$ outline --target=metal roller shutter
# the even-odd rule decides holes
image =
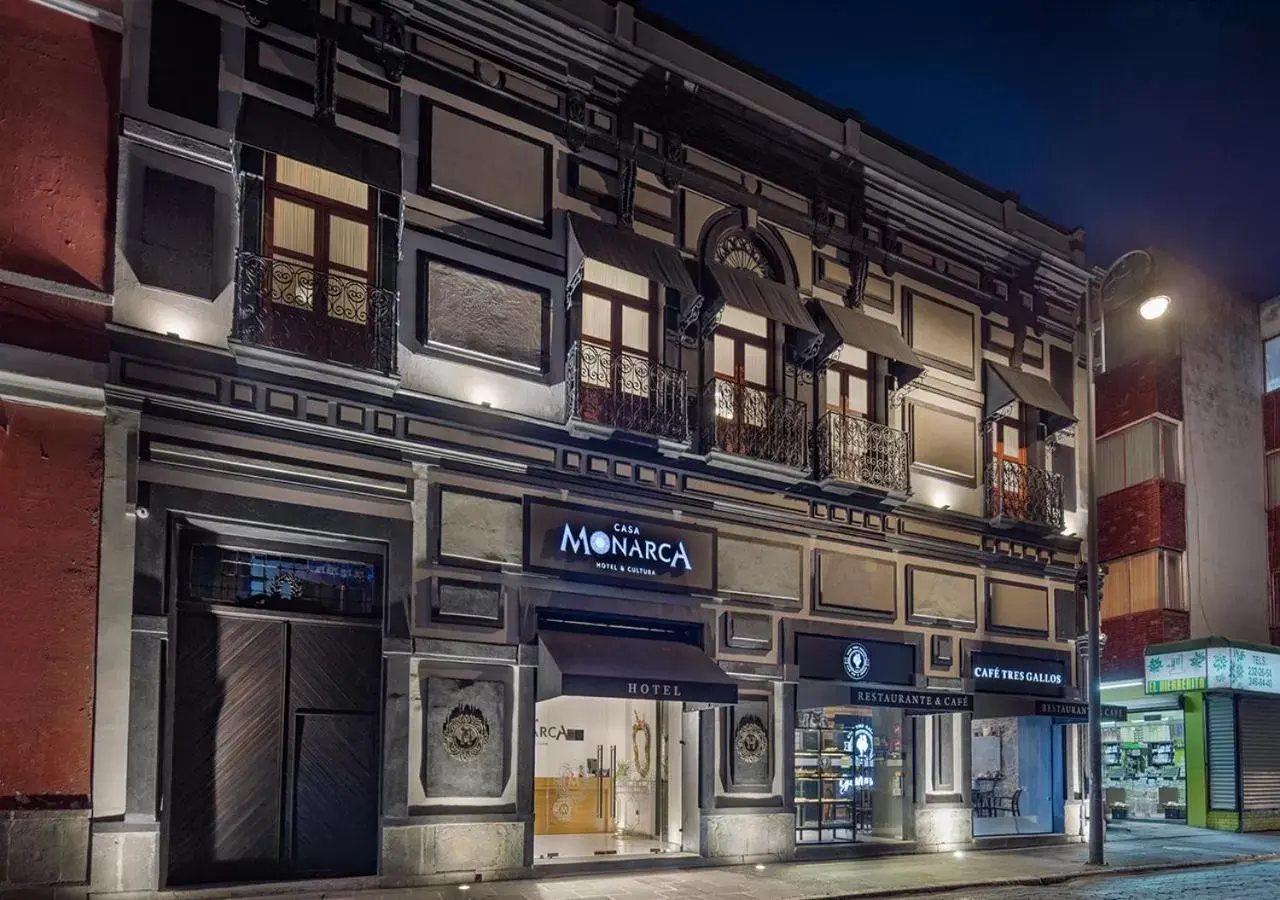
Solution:
[[[1234,697],[1227,695],[1207,695],[1206,700],[1206,711],[1208,742],[1208,769],[1209,809],[1237,811],[1237,772]]]
[[[1242,696],[1239,700],[1238,711],[1240,726],[1241,808],[1247,811],[1280,809],[1280,767],[1277,763],[1277,750],[1280,746],[1280,699]]]

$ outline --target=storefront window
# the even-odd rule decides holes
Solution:
[[[826,707],[798,711],[795,740],[797,844],[902,840],[907,797],[904,787],[905,760],[910,752],[909,722],[902,710],[858,707]]]
[[[975,837],[1053,833],[1061,831],[1065,767],[1063,763],[1064,746],[1062,725],[1055,725],[1052,718],[1040,716],[972,719],[972,778],[973,832]]]
[[[1135,714],[1125,723],[1105,724],[1103,730],[1103,754],[1105,799],[1112,819],[1163,819],[1184,820],[1186,816],[1186,767],[1183,711],[1169,710],[1156,713]]]

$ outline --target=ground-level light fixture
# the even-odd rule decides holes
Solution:
[[[1153,320],[1161,317],[1169,308],[1171,301],[1167,294],[1155,294],[1142,301],[1139,307],[1139,313],[1145,320]]]

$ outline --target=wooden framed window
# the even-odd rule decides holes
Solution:
[[[828,411],[861,418],[874,419],[876,410],[874,393],[873,358],[864,350],[846,345],[840,350],[839,361],[830,366],[826,374],[826,391],[825,404]]]
[[[726,306],[714,339],[714,367],[717,380],[730,382],[738,389],[733,391],[717,391],[717,417],[727,421],[739,421],[743,424],[761,426],[765,425],[767,396],[774,383],[773,360],[770,352],[773,323],[757,314]],[[742,402],[732,402],[738,393]]]
[[[1183,610],[1187,608],[1185,592],[1183,588],[1182,553],[1160,549],[1141,552],[1107,562],[1107,573],[1103,586],[1101,615],[1103,620],[1133,613],[1157,609]]]
[[[1181,481],[1178,424],[1163,419],[1152,417],[1099,439],[1097,447],[1097,466],[1098,492],[1100,496],[1154,479]]]
[[[659,322],[656,288],[647,278],[592,260],[586,260],[584,264],[580,334],[586,349],[583,356],[581,379],[585,385],[600,388],[616,388],[622,393],[648,397],[651,389],[649,371],[658,358]]]
[[[273,270],[272,302],[324,318],[361,326],[368,325],[370,314],[367,286],[373,282],[375,226],[374,191],[370,186],[351,178],[282,156],[273,156],[268,159],[265,216],[264,256],[292,264]],[[351,282],[354,289],[347,289],[341,280],[326,290],[316,291],[317,275],[329,275]]]

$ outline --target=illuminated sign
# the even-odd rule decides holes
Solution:
[[[855,642],[847,646],[843,655],[843,666],[845,672],[851,680],[860,681],[865,679],[871,668],[871,661],[870,654],[863,644]]]
[[[716,583],[716,539],[714,530],[669,521],[626,515],[548,501],[528,499],[525,505],[525,568],[570,577],[633,585],[641,584],[659,590],[714,592]]]
[[[1280,693],[1280,654],[1240,647],[1205,647],[1176,652],[1148,654],[1145,658],[1144,675],[1145,692],[1149,694],[1176,693],[1187,691],[1226,689],[1271,694]]]
[[[971,671],[975,690],[983,692],[1025,694],[1055,697],[1063,697],[1070,682],[1066,659],[1050,657],[1028,657],[980,651],[971,655]]]

